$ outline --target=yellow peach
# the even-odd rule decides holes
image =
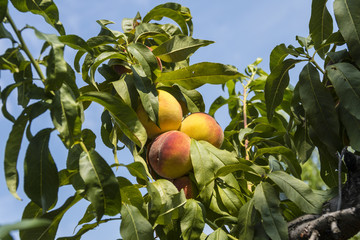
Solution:
[[[208,142],[215,146],[215,147],[220,148],[223,142],[224,138],[224,134],[220,126],[213,117],[205,113],[197,112],[198,113],[193,113],[186,117],[182,122],[180,129],[180,131],[186,133],[190,137],[196,140],[203,140]]]
[[[148,138],[152,139],[158,135],[164,132],[172,130],[178,130],[181,124],[182,118],[182,111],[181,106],[177,100],[169,93],[163,90],[158,90],[158,99],[159,103],[158,118],[159,126],[156,125],[148,116],[142,105],[140,103],[136,112],[140,121],[143,125],[147,132]]]

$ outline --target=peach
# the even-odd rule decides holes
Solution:
[[[174,179],[182,176],[188,173],[192,168],[190,156],[190,147],[191,141],[190,137],[183,133],[179,131],[168,131],[158,136],[151,144],[147,155],[149,164],[154,171],[160,176],[164,178],[170,179]]]
[[[188,199],[197,197],[196,196],[197,192],[196,188],[192,182],[189,176],[186,175],[179,178],[177,178],[173,180],[173,184],[177,187],[178,191],[182,191],[180,190],[183,189],[186,197]]]
[[[158,97],[159,103],[158,118],[159,126],[156,125],[148,116],[142,105],[140,103],[136,112],[140,121],[143,125],[147,132],[148,138],[152,139],[158,135],[164,132],[172,130],[178,130],[181,124],[182,118],[182,111],[181,106],[177,100],[169,93],[163,90],[158,90]]]
[[[190,137],[196,140],[203,140],[208,142],[215,146],[215,147],[220,148],[223,142],[224,138],[224,134],[220,126],[213,117],[205,113],[197,112],[198,113],[193,113],[186,117],[182,122],[180,129],[180,131],[186,133]]]

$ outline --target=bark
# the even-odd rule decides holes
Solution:
[[[288,223],[289,235],[289,240],[301,239],[322,240],[330,240],[335,239],[337,240],[348,239],[357,234],[360,230],[360,157],[350,152],[346,151],[344,153],[344,161],[347,168],[347,180],[342,188],[341,195],[334,198],[327,202],[323,206],[323,213],[318,215],[304,215]]]

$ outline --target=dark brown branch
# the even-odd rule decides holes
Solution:
[[[335,240],[349,239],[360,231],[360,157],[350,152],[346,151],[344,153],[344,159],[347,170],[347,181],[342,188],[340,195],[325,203],[323,207],[323,215],[305,215],[294,220],[288,224],[289,234],[289,239],[315,239],[328,240],[337,239]]]

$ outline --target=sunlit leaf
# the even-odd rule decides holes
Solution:
[[[158,57],[162,60],[166,62],[177,62],[185,60],[193,54],[196,50],[200,48],[208,45],[214,43],[213,41],[195,39],[189,36],[179,35],[174,36],[174,37],[163,43],[153,50],[154,55]]]
[[[192,199],[189,199],[184,206],[184,212],[180,223],[182,234],[183,239],[186,240],[195,239],[199,239],[200,236],[204,228],[205,224],[205,214],[202,207],[199,205],[202,204]]]
[[[70,197],[58,208],[49,212],[42,214],[42,209],[32,202],[29,203],[24,210],[22,220],[31,219],[42,219],[50,221],[50,225],[34,229],[20,230],[20,239],[25,240],[35,240],[33,239],[41,240],[54,239],[57,233],[60,221],[61,221],[65,213],[74,205],[83,198],[78,194],[74,194],[76,195]]]
[[[226,232],[223,229],[219,228],[217,229],[209,235],[208,236],[206,239],[207,240],[225,240],[229,239]]]
[[[192,17],[190,16],[182,15],[182,11],[180,10],[183,10],[181,5],[177,3],[166,3],[157,6],[150,11],[144,16],[143,20],[144,24],[152,20],[160,20],[164,17],[170,18],[174,21],[179,25],[183,32],[183,34],[187,35],[189,34],[188,25],[192,26],[191,25],[189,17]],[[192,32],[190,27],[190,35]]]
[[[132,240],[150,240],[154,239],[152,226],[151,225],[147,219],[143,216],[137,208],[131,205],[125,204],[124,204],[121,210],[122,221],[121,222],[120,229],[120,233],[123,239]]]
[[[108,93],[104,92],[87,92],[78,98],[79,101],[94,101],[100,104],[106,108],[110,113],[119,127],[124,133],[128,137],[136,144],[141,147],[145,145],[147,138],[146,132],[140,121],[139,121],[135,112],[133,109],[119,98],[115,97]]]
[[[45,219],[27,219],[13,224],[1,225],[0,228],[0,239],[5,239],[6,235],[15,230],[24,230],[37,228],[47,226],[50,224],[50,221]]]
[[[167,85],[177,84],[188,89],[194,89],[199,87],[205,84],[225,84],[228,80],[235,79],[241,76],[241,75],[234,66],[220,64],[218,63],[202,62],[177,70],[170,72],[163,72],[155,81]]]

